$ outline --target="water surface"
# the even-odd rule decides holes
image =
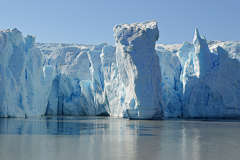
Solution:
[[[150,120],[132,120],[108,117],[58,116],[47,116],[49,117],[31,118],[0,118],[0,160],[11,159],[25,160],[29,159],[33,160],[76,159],[136,159],[136,160],[155,159],[167,160],[172,159],[192,159],[196,160],[201,159],[232,159],[240,159],[240,121],[213,121],[187,120],[177,119],[148,121]]]

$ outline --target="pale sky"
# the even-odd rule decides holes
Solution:
[[[112,45],[116,44],[113,37],[113,28],[116,24],[127,23],[137,23],[154,19],[158,22],[158,26],[160,33],[160,37],[156,44],[168,44],[183,43],[183,41],[192,41],[195,28],[199,29],[200,34],[205,36],[207,40],[217,40],[226,41],[231,40],[236,41],[240,41],[240,0],[145,0],[118,0],[56,0],[0,0],[0,13],[1,17],[0,22],[0,29],[8,29],[17,28],[22,31],[24,36],[28,34],[36,36],[37,42],[50,43],[59,43],[96,44],[104,42]]]

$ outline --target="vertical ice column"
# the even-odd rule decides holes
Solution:
[[[93,51],[88,51],[88,55],[89,59],[91,65],[89,69],[92,76],[92,89],[94,97],[95,115],[108,115],[108,105],[106,99],[106,97],[104,91],[104,82],[101,70],[101,63],[100,54],[103,52],[100,50],[91,50]]]
[[[135,105],[134,109],[127,109],[128,115],[130,119],[146,119],[159,118],[163,117],[164,104],[162,96],[161,83],[161,72],[159,63],[159,59],[156,53],[155,47],[155,43],[159,37],[159,32],[157,26],[157,22],[154,20],[140,23],[126,24],[122,24],[114,26],[114,36],[116,43],[116,58],[120,79],[124,85],[124,92],[126,93],[125,102],[128,106],[129,107],[130,102],[135,101]]]
[[[211,70],[212,66],[213,68],[213,64],[212,62],[210,53],[207,42],[205,37],[200,37],[197,27],[195,30],[195,35],[193,41],[194,46],[195,50],[195,54],[197,55],[199,62],[199,66],[200,72],[199,70],[199,75],[198,75],[200,78],[210,74]]]
[[[101,60],[101,65],[102,63],[101,70],[103,75],[104,81],[104,90],[106,97],[107,102],[108,100],[109,112],[110,116],[117,117],[127,117],[126,112],[126,106],[124,100],[124,96],[125,96],[123,88],[123,85],[119,79],[119,74],[117,66],[116,57],[116,46],[106,45],[102,50],[102,52],[100,56]]]

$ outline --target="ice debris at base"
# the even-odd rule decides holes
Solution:
[[[21,32],[16,29],[8,30],[0,30],[0,117],[29,117],[45,115],[108,115],[116,117],[127,117],[127,112],[134,119],[146,119],[166,117],[199,118],[240,118],[240,42],[232,41],[208,41],[199,35],[197,28],[192,42],[184,42],[180,44],[168,45],[160,44],[154,45],[159,35],[156,21],[148,21],[143,23],[123,24],[114,26],[115,47],[104,43],[97,45],[86,45],[58,43],[35,43],[35,37],[27,35],[24,39]]]

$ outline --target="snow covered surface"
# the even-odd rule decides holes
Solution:
[[[45,115],[109,115],[115,117],[128,117],[134,119],[146,119],[166,117],[199,118],[240,118],[240,41],[208,41],[196,31],[192,42],[185,41],[181,44],[168,45],[162,44],[154,45],[160,35],[155,21],[147,21],[142,23],[124,24],[115,25],[114,29],[115,47],[104,43],[96,45],[86,45],[58,43],[35,43],[35,36],[29,36],[23,37],[21,32],[15,28],[11,30],[0,30],[0,117],[29,117]]]

